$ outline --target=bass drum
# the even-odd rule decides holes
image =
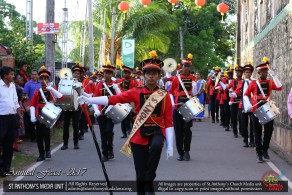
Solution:
[[[75,89],[73,88],[73,84],[78,82],[77,79],[71,78],[62,78],[59,83],[58,90],[62,95],[63,93],[63,99],[56,102],[57,105],[63,109],[61,110],[68,111],[66,110],[72,111],[76,111],[78,108],[78,104],[77,97],[78,99],[78,94],[77,90],[81,90],[79,89]]]
[[[61,114],[62,110],[61,108],[55,106],[53,103],[47,102],[45,106],[42,109],[38,117],[38,121],[46,126],[46,127],[51,128],[52,128],[57,121]]]

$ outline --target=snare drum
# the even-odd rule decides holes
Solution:
[[[193,97],[182,105],[178,110],[179,113],[182,114],[184,120],[187,122],[191,120],[196,116],[205,110],[203,106],[199,101],[197,97]]]
[[[128,115],[130,112],[132,108],[130,104],[121,104],[119,103],[113,106],[113,105],[108,106],[108,107],[105,112],[105,115],[109,118],[111,118],[114,123],[119,123],[123,121]]]
[[[39,122],[44,124],[46,127],[51,128],[52,128],[60,116],[62,111],[62,109],[58,107],[56,107],[53,103],[47,102],[45,106],[44,106],[39,114],[38,119]]]
[[[274,101],[268,101],[260,107],[254,112],[254,115],[259,119],[259,123],[262,125],[263,125],[271,121],[277,117],[280,113],[279,108],[276,106]]]
[[[74,111],[78,109],[78,104],[77,97],[78,99],[78,94],[77,90],[73,88],[73,84],[79,81],[76,80],[78,79],[70,78],[64,78],[60,80],[58,88],[58,91],[63,94],[63,99],[57,101],[56,105],[59,106],[65,111],[67,110]]]

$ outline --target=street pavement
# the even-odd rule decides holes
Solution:
[[[233,138],[233,131],[227,132],[217,123],[213,124],[209,118],[205,118],[202,122],[194,122],[192,129],[192,141],[190,155],[192,160],[188,161],[176,161],[177,155],[174,141],[174,157],[166,160],[166,151],[164,146],[157,174],[156,180],[166,181],[164,180],[179,181],[240,181],[238,180],[250,181],[254,180],[261,181],[264,174],[274,170],[266,163],[256,163],[256,153],[254,148],[246,148],[242,147],[243,143],[241,137],[237,138]],[[105,180],[95,147],[93,141],[90,131],[85,134],[85,139],[79,142],[80,150],[74,150],[72,137],[70,138],[68,150],[60,150],[61,145],[56,148],[53,152],[52,159],[34,164],[29,170],[35,169],[33,176],[20,177],[16,177],[16,180],[29,181],[88,181]],[[120,123],[115,126],[114,150],[115,158],[105,163],[108,175],[111,181],[131,181],[135,180],[135,173],[133,159],[126,156],[118,151],[127,139],[120,139],[121,133]],[[276,155],[274,152],[270,151],[271,161],[279,170],[282,176],[292,181],[292,169],[290,165]],[[257,192],[248,193],[224,192],[206,192],[202,193],[196,192],[185,192],[181,194],[264,194]],[[62,173],[58,176],[45,176],[39,173],[48,170]],[[99,144],[100,144],[99,125],[94,126]],[[21,194],[33,194],[31,192],[12,192],[7,194],[19,195]],[[68,176],[74,170],[81,170],[80,175]],[[58,192],[35,192],[34,194],[55,194]],[[81,194],[80,192],[62,192],[62,194]],[[155,194],[176,194],[179,192],[165,192]],[[113,194],[134,194],[136,193],[117,192]],[[95,192],[94,194],[109,194],[108,192]],[[290,187],[287,193],[280,193],[283,194],[291,194],[292,190]],[[83,192],[82,194],[93,194],[88,192]],[[280,194],[274,192],[269,192],[269,194]],[[41,180],[37,177],[43,177]]]

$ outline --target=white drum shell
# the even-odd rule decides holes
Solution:
[[[132,108],[130,104],[121,104],[119,103],[117,104],[113,106],[113,105],[108,106],[108,107],[105,112],[105,115],[109,118],[111,118],[114,123],[119,123],[123,121],[128,115],[130,112]]]
[[[78,93],[75,88],[74,90],[73,88],[73,84],[79,81],[76,80],[78,79],[70,78],[65,78],[60,80],[58,88],[58,91],[63,94],[63,99],[57,101],[56,105],[60,106],[64,111],[68,110],[70,111],[74,111],[78,109],[78,103],[77,99],[78,97]]]
[[[57,121],[61,114],[62,110],[61,108],[55,106],[53,103],[47,102],[45,106],[44,106],[39,114],[38,118],[39,122],[45,125],[46,127],[51,128],[52,128]]]
[[[278,109],[274,102],[275,101],[268,101],[260,107],[255,111],[254,110],[254,115],[259,119],[259,123],[263,125],[275,119],[280,113],[279,108]]]
[[[184,120],[187,122],[191,120],[196,116],[205,110],[203,106],[199,101],[197,97],[193,97],[182,105],[178,110],[179,113],[182,114]]]

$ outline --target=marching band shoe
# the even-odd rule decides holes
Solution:
[[[245,148],[249,147],[248,143],[246,142],[245,141],[243,147],[247,147]]]
[[[199,122],[202,122],[202,119],[198,119]]]
[[[78,142],[77,144],[74,144],[74,149],[80,149]]]
[[[263,163],[264,161],[263,160],[263,156],[261,154],[257,154],[257,163]]]
[[[39,162],[40,161],[44,161],[45,160],[45,156],[44,155],[40,155],[37,159],[36,161]]]
[[[234,134],[234,138],[238,138],[238,135],[236,134]]]
[[[215,120],[212,120],[212,123],[215,123]]]
[[[45,158],[51,158],[51,152],[50,151],[46,151]]]
[[[179,155],[177,159],[179,161],[183,161],[184,159],[183,155]]]
[[[255,147],[255,146],[254,142],[250,142],[249,145],[251,147]]]
[[[263,159],[269,161],[270,160],[270,156],[269,156],[267,151],[264,151],[263,154]]]
[[[120,137],[123,138],[127,138],[127,134],[124,134]]]
[[[188,151],[187,150],[184,154],[184,159],[185,161],[189,161],[190,160],[190,156]]]
[[[61,150],[67,150],[68,149],[68,145],[64,144],[61,148]]]
[[[108,154],[108,159],[114,159],[114,155],[113,151],[109,151]]]
[[[105,162],[109,160],[108,156],[104,155],[103,156],[102,161]]]
[[[229,127],[228,125],[225,129],[225,131],[229,131]]]

